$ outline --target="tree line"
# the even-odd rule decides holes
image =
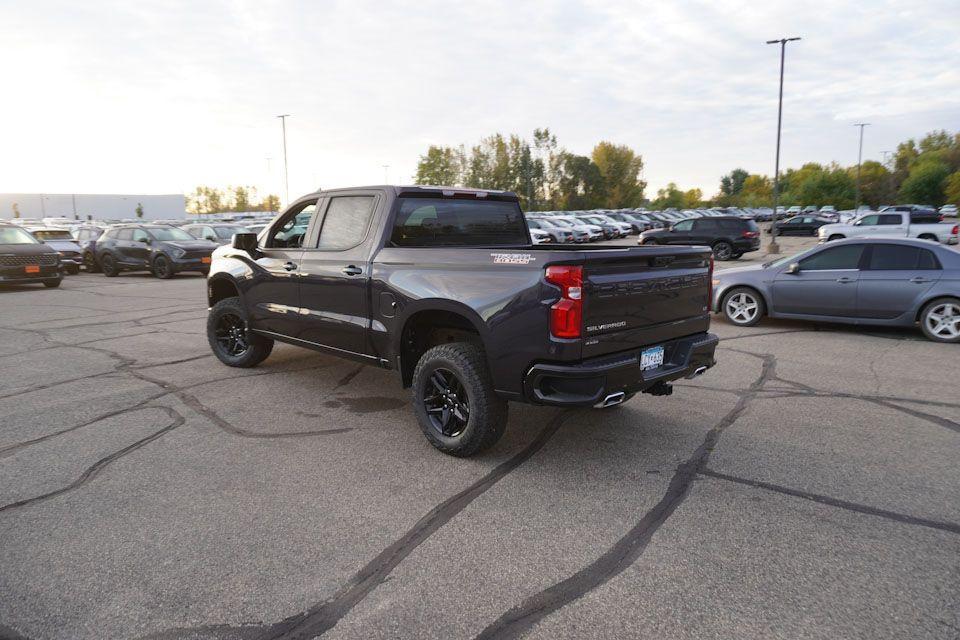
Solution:
[[[430,146],[417,164],[416,184],[466,187],[514,191],[520,198],[526,210],[556,210],[635,207],[643,204],[646,184],[640,177],[643,166],[642,158],[629,147],[608,142],[599,142],[588,156],[577,155],[559,146],[556,136],[546,128],[533,131],[532,142],[515,134],[505,136],[499,133],[487,137],[468,149],[464,146]]]
[[[204,186],[199,186],[186,197],[187,202],[186,207],[188,213],[197,214],[211,214],[233,212],[248,212],[252,211],[277,212],[280,208],[280,199],[278,195],[268,194],[262,198],[258,197],[257,188],[250,186],[230,186],[223,188]]]
[[[718,193],[706,199],[700,189],[684,190],[672,182],[657,191],[655,198],[646,198],[642,156],[627,146],[606,142],[597,143],[589,156],[580,156],[559,146],[555,135],[547,129],[535,129],[531,143],[515,133],[507,136],[497,133],[471,147],[431,145],[418,161],[416,183],[516,191],[526,210],[569,210],[601,208],[623,208],[645,206],[659,209],[716,206],[769,207],[773,204],[773,178],[738,168],[721,177]],[[947,202],[960,205],[960,134],[940,130],[900,143],[886,164],[869,159],[860,166],[860,203],[875,208],[884,204],[911,203],[939,206]],[[853,209],[857,198],[857,165],[845,167],[835,163],[808,163],[781,173],[779,204],[786,205],[832,205],[840,209]]]

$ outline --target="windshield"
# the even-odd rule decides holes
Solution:
[[[0,227],[0,245],[7,244],[39,244],[38,240],[26,231],[22,229],[14,227]]]
[[[195,238],[182,229],[170,227],[151,227],[146,229],[154,239],[161,241],[193,241]]]
[[[68,231],[64,230],[41,229],[33,231],[33,235],[37,238],[43,240],[66,240],[71,241],[74,239]]]
[[[234,234],[243,233],[251,233],[250,229],[246,227],[215,227],[214,230],[218,238],[225,239],[230,239]]]
[[[767,262],[762,264],[762,268],[773,268],[787,265],[794,262],[798,262],[800,258],[810,252],[812,250],[808,249],[789,256],[781,258],[777,260]]]

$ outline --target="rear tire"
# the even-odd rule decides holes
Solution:
[[[732,256],[734,252],[733,247],[728,241],[718,241],[712,245],[714,256],[717,260],[724,261],[732,259]]]
[[[960,343],[960,299],[954,298],[940,298],[927,304],[920,313],[920,326],[925,336],[932,341],[944,343]]]
[[[828,242],[830,242],[845,239],[845,236],[841,234],[834,234],[828,237]]]
[[[101,271],[107,277],[116,277],[119,273],[119,269],[113,256],[106,252],[100,259]]]
[[[721,310],[727,320],[736,326],[749,327],[757,325],[765,313],[765,305],[763,299],[756,290],[748,287],[735,287],[724,295],[721,305]]]
[[[935,235],[926,233],[918,236],[918,239],[928,240],[931,241],[938,242],[938,238]]]
[[[95,256],[92,252],[85,252],[83,258],[85,270],[89,273],[96,273],[100,271],[100,267],[97,263]]]
[[[58,288],[61,284],[63,278],[59,278],[55,279],[48,279],[43,281],[44,286],[48,288]]]
[[[238,297],[222,299],[211,308],[207,321],[207,332],[208,342],[215,356],[223,363],[229,366],[241,368],[255,367],[269,356],[274,345],[274,341],[249,331],[247,315]]]
[[[460,457],[471,456],[493,446],[504,434],[508,413],[507,402],[498,396],[495,392],[484,353],[479,346],[464,342],[441,344],[426,351],[418,362],[413,375],[412,393],[415,414],[427,440],[438,450],[449,455]]]

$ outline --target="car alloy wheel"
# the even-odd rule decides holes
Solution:
[[[948,301],[934,305],[925,315],[924,321],[930,334],[940,339],[951,341],[957,340],[960,336],[960,305],[953,302]]]
[[[469,420],[470,405],[469,398],[463,385],[457,376],[450,370],[443,368],[437,368],[430,374],[429,382],[424,389],[422,399],[426,413],[434,429],[440,434],[447,437],[457,437],[464,431]]]
[[[249,345],[245,322],[237,315],[230,313],[224,313],[218,320],[214,333],[216,342],[221,349],[227,354],[233,357],[239,356],[243,354],[249,349]]]
[[[726,242],[719,242],[714,245],[713,250],[716,259],[721,261],[730,260],[733,250],[730,244]]]
[[[742,291],[729,296],[726,302],[725,309],[727,317],[733,322],[737,324],[745,324],[754,320],[759,312],[759,306],[758,302],[751,294]]]

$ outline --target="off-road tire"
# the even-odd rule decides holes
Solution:
[[[479,345],[463,342],[441,344],[428,350],[423,354],[417,364],[413,375],[412,394],[415,415],[428,441],[441,452],[458,457],[469,457],[491,447],[501,438],[505,430],[508,413],[507,402],[496,394],[483,350]],[[424,400],[424,394],[432,374],[441,368],[454,373],[467,395],[469,404],[469,416],[463,431],[456,436],[448,437],[439,432],[428,415]]]
[[[217,333],[218,326],[224,316],[232,315],[242,320],[245,327],[247,322],[247,315],[238,297],[231,297],[222,300],[215,304],[210,310],[207,321],[207,332],[208,342],[215,356],[223,363],[231,367],[246,368],[254,367],[266,359],[270,354],[274,345],[274,341],[246,329],[246,340],[249,347],[242,353],[234,355],[225,350],[222,345],[218,342]]]

